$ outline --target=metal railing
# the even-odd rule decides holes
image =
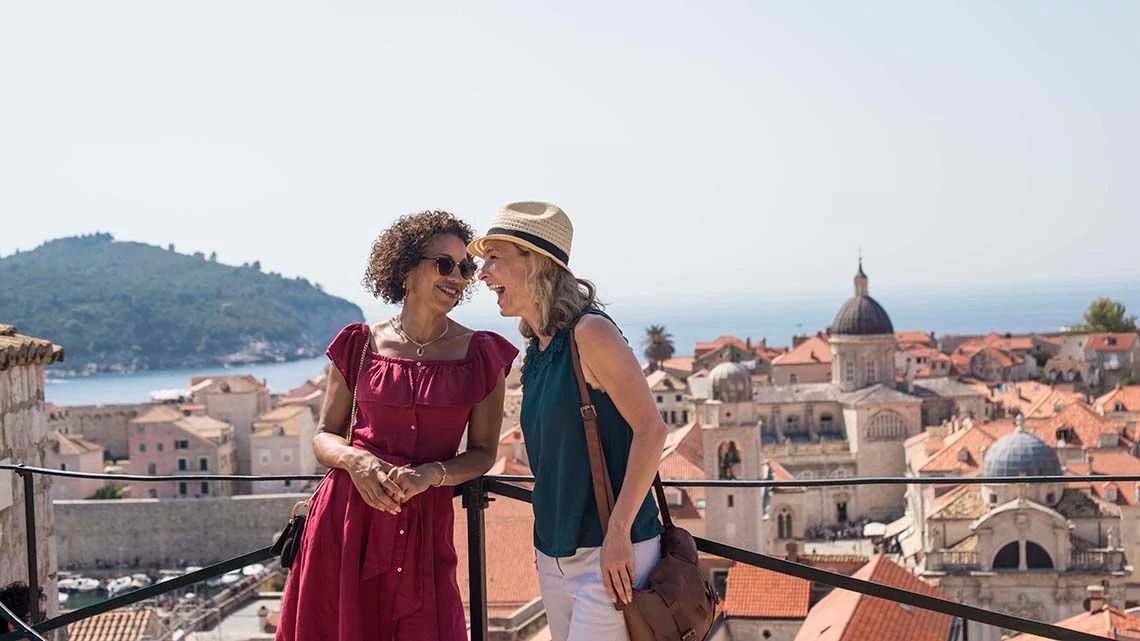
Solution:
[[[843,589],[952,616],[954,630],[965,632],[964,621],[971,621],[1061,641],[1107,641],[1104,637],[864,580],[702,538],[696,536],[698,550],[730,560],[835,588]],[[530,503],[531,491],[519,484],[533,482],[533,477],[502,475],[477,478],[454,488],[466,513],[469,568],[470,640],[485,641],[489,638],[487,608],[487,571],[485,549],[484,512],[493,494]],[[273,557],[270,545],[181,576],[122,594],[105,601],[41,621],[38,603],[33,603],[30,626],[0,603],[0,614],[16,631],[0,635],[0,641],[34,640],[46,641],[42,634],[121,607],[132,605]],[[176,481],[274,481],[319,480],[321,475],[189,475],[149,476],[75,472],[0,463],[0,471],[10,471],[22,478],[29,594],[39,594],[34,480],[37,475],[149,483]],[[1066,483],[1077,481],[1140,481],[1140,475],[1097,475],[1091,476],[997,477],[884,477],[789,480],[702,480],[664,481],[665,486],[680,487],[760,488],[865,485],[904,485]]]

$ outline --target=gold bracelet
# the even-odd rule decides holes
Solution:
[[[438,484],[433,484],[433,487],[439,487],[443,485],[446,481],[447,475],[447,471],[442,461],[435,462],[438,464],[441,470],[442,475],[440,480]]]

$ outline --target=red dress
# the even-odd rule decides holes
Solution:
[[[457,556],[453,540],[453,487],[430,488],[407,502],[397,516],[368,507],[344,470],[334,470],[314,495],[302,542],[287,580],[275,641],[466,641],[466,619],[456,579]],[[500,377],[508,372],[519,351],[506,339],[491,332],[474,332],[466,357],[458,360],[433,361],[384,356],[368,349],[357,390],[358,417],[351,445],[366,450],[391,463],[415,465],[454,457],[473,407],[494,390]],[[367,323],[347,325],[333,340],[326,353],[351,387],[355,385],[359,358],[370,335]]]

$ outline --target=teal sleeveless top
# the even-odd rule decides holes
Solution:
[[[601,527],[593,492],[583,421],[580,414],[581,399],[573,368],[567,328],[555,335],[545,350],[539,350],[537,339],[530,340],[522,370],[523,399],[521,409],[521,425],[530,465],[536,479],[532,495],[534,518],[534,546],[549,557],[573,556],[579,548],[601,547],[602,542]],[[626,471],[633,431],[607,394],[589,387],[589,392],[598,415],[598,429],[615,497],[619,495]],[[635,543],[651,539],[662,532],[656,505],[648,491],[631,527],[631,540]],[[599,312],[585,311],[599,314],[613,322],[609,316]]]

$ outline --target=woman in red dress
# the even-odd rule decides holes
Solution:
[[[364,283],[385,302],[402,304],[398,315],[373,327],[359,322],[343,328],[326,350],[333,363],[314,447],[318,462],[332,470],[312,498],[307,525],[285,589],[276,641],[458,641],[467,639],[465,615],[456,579],[457,558],[453,540],[453,486],[484,474],[494,463],[503,412],[505,379],[518,350],[499,334],[467,329],[447,317],[469,290],[475,267],[465,248],[474,236],[469,225],[444,212],[425,212],[401,218],[375,241]],[[349,427],[354,390],[358,406],[355,424]],[[456,454],[466,428],[467,448]]]

